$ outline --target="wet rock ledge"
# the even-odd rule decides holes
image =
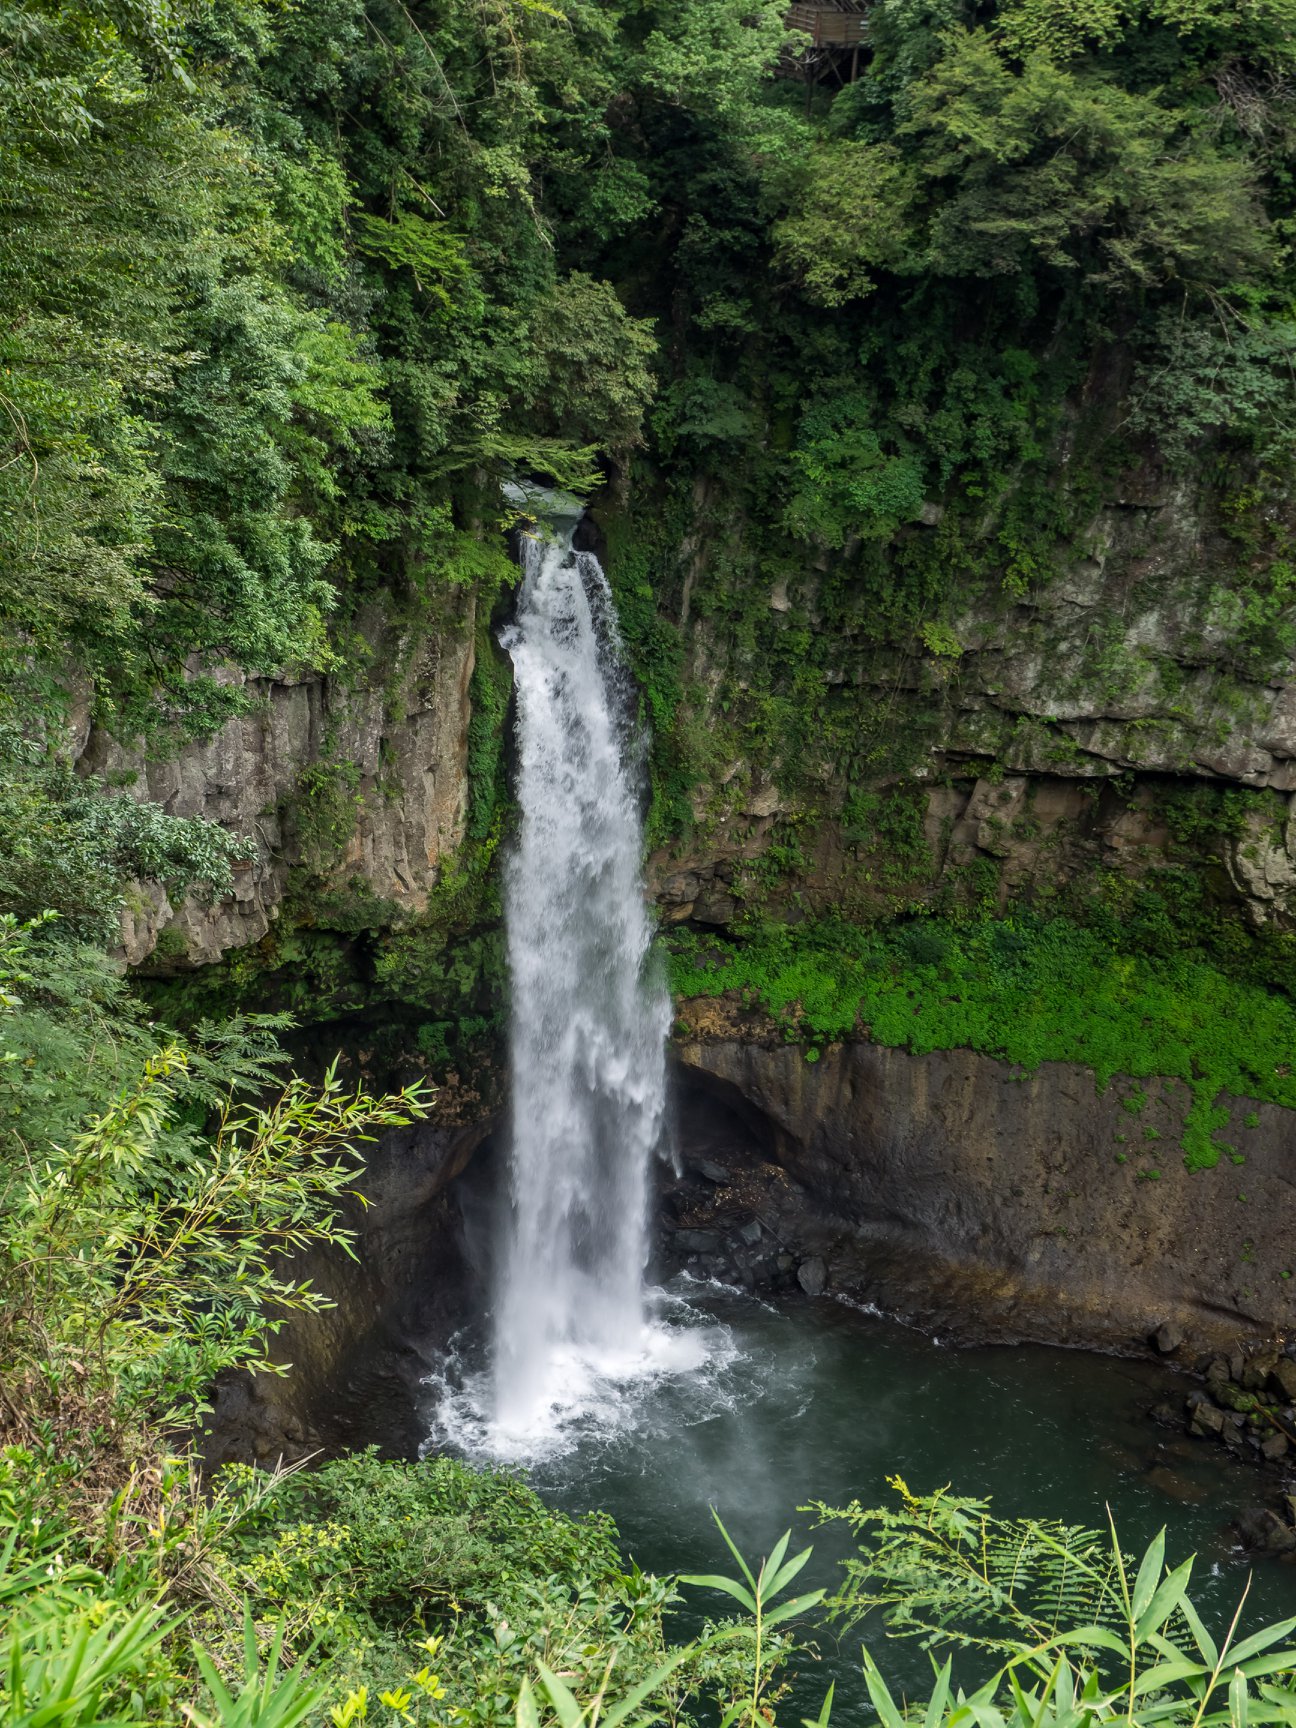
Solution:
[[[1209,1170],[1188,1172],[1178,1147],[1188,1097],[1178,1082],[1145,1082],[1146,1103],[1132,1116],[1117,1084],[1100,1093],[1087,1069],[1053,1062],[1028,1073],[965,1049],[920,1056],[862,1041],[829,1046],[814,1063],[726,1003],[687,1005],[694,1032],[676,1042],[683,1177],[663,1197],[662,1259],[757,1287],[825,1288],[965,1342],[1029,1340],[1141,1353],[1160,1326],[1173,1329],[1177,1358],[1189,1367],[1198,1355],[1296,1331],[1296,1115],[1274,1106],[1226,1098],[1230,1120],[1220,1136],[1240,1149]]]

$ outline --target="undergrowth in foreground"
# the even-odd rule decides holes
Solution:
[[[670,980],[677,999],[737,992],[778,1019],[790,1039],[803,1039],[813,1061],[824,1042],[860,1035],[917,1053],[966,1047],[1030,1069],[1049,1059],[1084,1064],[1102,1089],[1116,1076],[1180,1079],[1191,1095],[1182,1130],[1184,1159],[1189,1170],[1213,1168],[1227,1146],[1215,1136],[1229,1119],[1220,1094],[1238,1094],[1296,1109],[1296,1009],[1288,1000],[1229,978],[1195,958],[1159,959],[1116,952],[1093,933],[1062,918],[1047,921],[1013,920],[964,927],[929,919],[883,930],[866,930],[836,920],[760,928],[737,944],[680,933],[671,939]]]

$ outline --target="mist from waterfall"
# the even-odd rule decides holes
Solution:
[[[497,1444],[522,1443],[567,1418],[593,1385],[637,1373],[654,1353],[654,1334],[645,1317],[646,1212],[648,1168],[663,1131],[669,996],[648,960],[652,932],[641,876],[640,748],[610,590],[597,558],[572,549],[570,526],[557,538],[526,537],[517,617],[501,639],[515,666],[520,831],[505,874],[505,914],[512,995],[512,1122],[510,1211],[498,1278],[494,1316],[493,1425]]]

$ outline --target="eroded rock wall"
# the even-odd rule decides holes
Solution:
[[[333,1304],[320,1312],[291,1315],[271,1342],[270,1357],[287,1372],[231,1375],[218,1388],[202,1450],[209,1467],[235,1461],[266,1466],[378,1444],[387,1455],[414,1457],[426,1433],[422,1379],[439,1364],[445,1344],[468,1311],[482,1303],[480,1247],[465,1230],[461,1196],[454,1185],[491,1131],[486,1119],[467,1127],[447,1128],[429,1122],[387,1134],[373,1149],[358,1187],[364,1199],[349,1205],[346,1222],[354,1232],[354,1258],[339,1249],[318,1250],[293,1262],[293,1277],[309,1279]]]
[[[209,819],[254,842],[255,857],[237,870],[234,894],[210,906],[192,895],[174,907],[157,885],[138,885],[123,917],[122,946],[129,965],[149,957],[163,937],[169,962],[201,966],[260,939],[279,915],[293,870],[310,861],[317,891],[359,885],[377,900],[405,912],[421,912],[441,861],[463,840],[468,798],[469,683],[473,672],[475,605],[469,595],[446,601],[436,628],[411,631],[375,613],[360,621],[365,669],[334,676],[251,678],[231,667],[222,676],[249,696],[249,711],[229,720],[215,735],[160,759],[123,747],[83,718],[77,737],[77,770],[123,789],[122,795],[156,802],[170,815]],[[346,828],[329,854],[304,831],[311,770],[335,773]]]
[[[1224,834],[1197,833],[1188,851],[1219,869],[1218,889],[1255,925],[1296,916],[1296,664],[1281,526],[1264,518],[1241,535],[1230,505],[1201,478],[1173,479],[1152,466],[1107,479],[1107,496],[1056,546],[1052,569],[950,578],[953,598],[909,639],[876,627],[890,574],[850,546],[767,576],[745,545],[761,538],[713,489],[698,491],[695,528],[660,565],[659,605],[679,633],[683,701],[676,742],[692,776],[688,831],[658,847],[652,878],[668,918],[725,926],[748,900],[754,863],[817,908],[852,900],[857,909],[931,895],[972,862],[993,873],[1001,907],[1031,887],[1062,888],[1110,867],[1131,875],[1186,853],[1167,832],[1159,806],[1168,787],[1214,787],[1258,794]],[[922,798],[929,857],[878,860],[857,795],[903,784]],[[936,546],[944,513],[936,507],[897,542]],[[792,829],[802,858],[768,869],[771,845],[787,846]],[[994,526],[963,524],[968,551]]]
[[[1126,1106],[1133,1088],[1116,1083],[1100,1093],[1086,1068],[1049,1062],[1030,1073],[961,1049],[921,1056],[860,1041],[831,1046],[812,1064],[801,1049],[753,1033],[685,1040],[676,1047],[686,1086],[738,1111],[734,1196],[712,1180],[713,1234],[728,1242],[750,1218],[759,1222],[755,1264],[763,1275],[818,1260],[831,1291],[883,1307],[954,1338],[1036,1339],[1116,1349],[1143,1348],[1158,1327],[1171,1326],[1187,1353],[1296,1327],[1296,1117],[1276,1107],[1228,1098],[1229,1139],[1243,1150],[1210,1170],[1188,1172],[1176,1152],[1154,1161],[1153,1144],[1175,1146],[1187,1100],[1177,1082],[1148,1083],[1136,1114]],[[712,1136],[709,1161],[722,1156]]]

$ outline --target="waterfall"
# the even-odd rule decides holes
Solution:
[[[501,638],[515,670],[520,832],[505,873],[505,912],[512,993],[511,1063],[512,1077],[511,1206],[499,1271],[494,1314],[493,1423],[497,1443],[520,1442],[565,1421],[592,1384],[633,1374],[648,1345],[643,1284],[648,1166],[662,1134],[669,999],[648,965],[651,930],[641,878],[640,748],[610,590],[596,557],[572,548],[572,522],[558,538],[526,538],[517,618]]]

